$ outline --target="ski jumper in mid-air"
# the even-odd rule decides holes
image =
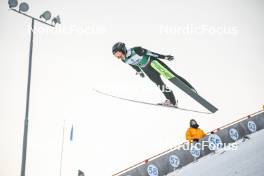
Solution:
[[[129,64],[132,68],[136,70],[136,73],[142,77],[146,75],[158,86],[166,98],[165,102],[161,104],[167,106],[177,106],[177,101],[172,91],[167,89],[167,86],[166,86],[161,78],[161,73],[159,72],[154,68],[152,66],[153,63],[160,65],[161,67],[166,69],[172,74],[179,79],[195,92],[196,92],[192,85],[183,78],[175,73],[163,62],[159,59],[169,60],[170,61],[174,59],[174,57],[170,55],[164,55],[153,52],[148,50],[141,47],[126,48],[125,44],[121,42],[117,42],[119,43],[114,44],[112,48],[112,52],[115,57],[122,60],[124,63]]]

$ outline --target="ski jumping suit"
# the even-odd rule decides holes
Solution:
[[[151,65],[151,62],[155,60],[169,71],[176,77],[182,81],[189,87],[194,90],[193,86],[189,83],[183,78],[175,73],[164,63],[160,60],[157,58],[164,59],[166,55],[162,55],[157,53],[152,52],[141,47],[135,47],[127,50],[127,52],[123,61],[124,63],[128,64],[139,73],[139,72],[143,71],[160,89],[164,95],[171,103],[175,105],[176,103],[175,97],[172,91],[170,90],[166,90],[166,86],[162,80],[161,77],[160,73],[155,70]]]

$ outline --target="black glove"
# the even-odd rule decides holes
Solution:
[[[199,142],[199,139],[193,139],[194,142]]]
[[[173,57],[175,56],[167,55],[163,58],[170,61],[171,61],[175,58]]]
[[[144,78],[145,76],[143,72],[141,70],[140,72],[136,72],[136,75],[140,75],[140,77]]]

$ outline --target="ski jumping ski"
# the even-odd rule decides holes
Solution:
[[[157,104],[144,101],[137,100],[133,99],[126,98],[114,95],[104,92],[101,91],[96,89],[93,89],[93,91],[97,92],[99,94],[110,97],[121,100],[128,101],[130,102],[143,104],[153,106],[164,107],[168,108],[177,109],[179,110],[191,112],[205,114],[212,114],[211,112],[207,112],[195,110],[191,109],[183,108],[175,106],[166,106],[161,104],[155,103]]]
[[[215,113],[218,109],[210,103],[205,99],[198,94],[195,90],[191,88],[182,81],[181,78],[174,74],[170,73],[170,71],[168,70],[156,61],[155,60],[151,63],[151,67],[152,67],[156,70],[167,79],[172,83],[199,103],[208,110],[213,113]]]

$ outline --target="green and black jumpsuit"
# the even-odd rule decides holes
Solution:
[[[128,49],[125,57],[122,61],[127,64],[128,64],[134,69],[138,72],[139,72],[143,71],[160,89],[166,98],[166,99],[170,100],[171,103],[175,105],[176,103],[175,97],[172,91],[165,88],[167,88],[167,87],[162,80],[161,77],[160,73],[154,69],[151,65],[152,61],[156,61],[170,72],[176,77],[180,79],[182,81],[189,87],[194,90],[193,86],[189,83],[186,80],[175,73],[163,62],[158,58],[163,59],[164,59],[166,55],[162,55],[157,53],[152,52],[141,47],[136,47]]]

